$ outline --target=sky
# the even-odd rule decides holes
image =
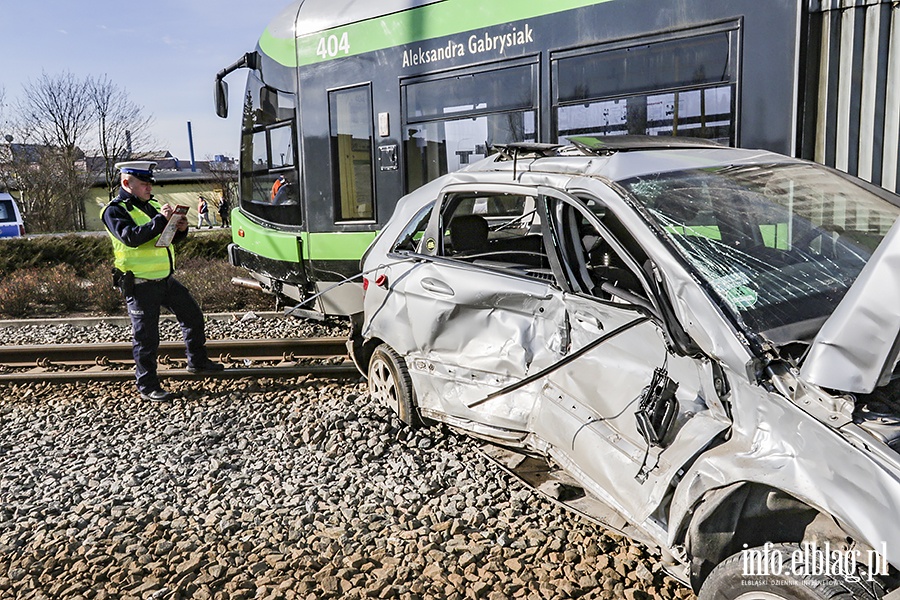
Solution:
[[[181,161],[191,159],[187,122],[191,123],[195,160],[208,160],[219,154],[234,157],[238,155],[241,102],[247,71],[243,69],[228,75],[230,107],[228,120],[215,116],[213,92],[215,74],[253,49],[268,23],[292,2],[288,0],[157,0],[149,3],[130,0],[0,0],[0,86],[5,92],[5,105],[0,108],[0,136],[4,136],[11,105],[23,95],[23,84],[36,82],[43,72],[52,77],[68,72],[78,76],[104,76],[127,91],[130,99],[154,119],[150,134],[157,140],[156,150],[168,150]]]

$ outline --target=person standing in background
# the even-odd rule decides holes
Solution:
[[[213,226],[209,217],[209,206],[207,202],[201,194],[198,198],[199,199],[198,206],[198,221],[197,228],[200,229],[204,220],[211,229]]]
[[[222,198],[218,208],[218,212],[220,217],[220,222],[222,227],[228,227],[230,223],[230,204],[227,198]]]

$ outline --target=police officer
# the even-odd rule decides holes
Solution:
[[[175,211],[170,204],[160,205],[152,195],[154,161],[132,161],[115,164],[120,171],[120,192],[104,209],[101,216],[113,245],[117,284],[123,292],[133,329],[133,354],[136,366],[137,387],[143,399],[155,401],[171,400],[176,395],[162,389],[157,374],[157,354],[159,343],[159,319],[161,306],[170,309],[179,321],[185,342],[189,371],[193,373],[212,373],[223,370],[223,365],[210,360],[207,354],[203,315],[200,308],[187,289],[172,276],[175,266],[175,245],[157,246],[156,243]],[[186,238],[188,226],[187,219],[179,214],[173,244]]]

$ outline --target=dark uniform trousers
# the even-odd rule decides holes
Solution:
[[[184,286],[171,276],[161,280],[136,280],[132,296],[126,296],[126,303],[133,330],[133,355],[136,367],[137,388],[142,392],[150,392],[160,388],[157,372],[157,355],[160,341],[159,334],[160,307],[166,307],[175,315],[181,327],[186,348],[186,353],[189,366],[198,366],[206,364],[209,360],[205,346],[205,339],[203,315],[199,306]]]

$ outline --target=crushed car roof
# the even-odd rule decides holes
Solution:
[[[635,177],[676,171],[762,164],[808,164],[808,162],[763,150],[743,149],[722,146],[703,140],[658,140],[621,135],[619,140],[596,142],[594,138],[579,138],[577,144],[569,146],[530,143],[508,144],[498,147],[499,152],[460,171],[431,182],[403,199],[397,208],[397,212],[412,215],[434,199],[436,191],[450,183],[480,180],[478,173],[509,172],[511,180],[518,179],[523,172],[570,174],[577,177],[596,177],[611,181],[622,181]],[[896,224],[843,300],[823,326],[802,363],[801,379],[821,387],[850,392],[866,393],[887,382],[896,364],[900,346],[900,317],[884,303],[900,295],[900,235]]]

